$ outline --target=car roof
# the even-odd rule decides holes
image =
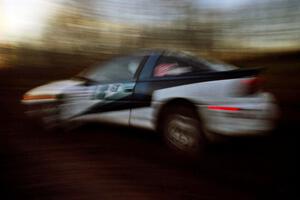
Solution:
[[[159,55],[166,55],[178,57],[191,57],[189,58],[198,57],[190,52],[177,50],[161,49],[142,49],[140,50],[130,54],[126,54],[129,56],[131,55],[132,56],[136,55],[137,56],[142,56]]]

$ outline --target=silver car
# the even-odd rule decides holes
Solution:
[[[104,63],[90,67],[71,79],[52,82],[33,89],[24,94],[22,102],[27,108],[27,115],[39,117],[46,127],[71,126],[75,124],[94,121],[112,123],[154,130],[160,132],[169,146],[182,152],[191,155],[198,154],[212,135],[235,136],[255,136],[268,134],[274,127],[278,111],[275,99],[270,93],[261,90],[260,68],[246,68],[242,69],[223,63],[195,57],[187,54],[167,51],[153,51],[147,53],[135,54],[116,58]]]

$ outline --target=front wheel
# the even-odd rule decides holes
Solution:
[[[165,118],[163,122],[163,134],[165,141],[169,147],[175,150],[180,154],[184,154],[185,155],[194,157],[199,155],[203,152],[206,145],[206,141],[203,132],[200,121],[194,110],[188,108],[182,107],[178,108],[168,109],[166,113]]]
[[[57,102],[53,102],[55,103],[34,104],[34,105],[27,106],[24,110],[27,116],[35,125],[36,126],[38,126],[45,131],[50,131],[55,130],[60,126],[61,122],[59,116],[59,108],[60,104]]]

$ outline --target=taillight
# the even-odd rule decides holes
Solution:
[[[253,77],[242,80],[242,84],[244,85],[245,90],[245,94],[253,94],[257,92],[262,89],[263,83],[264,83],[264,79],[260,76],[256,77]]]
[[[222,111],[233,111],[231,112],[235,111],[239,111],[242,110],[238,107],[223,106],[211,105],[209,105],[208,108],[209,110]]]

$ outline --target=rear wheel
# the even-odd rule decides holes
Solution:
[[[200,120],[197,115],[196,111],[191,108],[187,107],[181,107],[177,108],[173,107],[166,110],[162,126],[163,135],[166,143],[172,149],[177,151],[177,153],[185,155],[194,157],[199,155],[203,152],[206,145],[206,142],[201,125]]]

